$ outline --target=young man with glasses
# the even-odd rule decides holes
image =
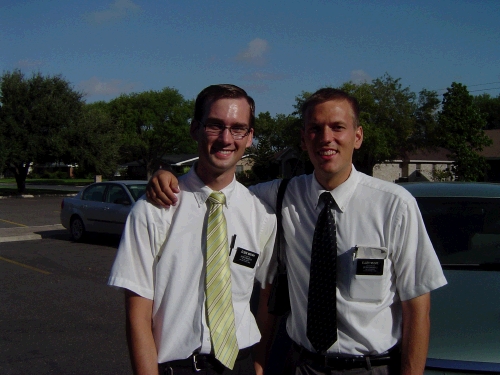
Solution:
[[[183,202],[176,207],[159,208],[142,199],[137,202],[130,213],[108,284],[125,288],[128,340],[134,374],[191,374],[200,371],[205,374],[262,374],[264,350],[268,337],[262,339],[258,329],[269,333],[266,306],[271,278],[276,266],[272,256],[276,226],[276,219],[270,208],[261,202],[242,185],[235,180],[236,165],[252,142],[254,121],[254,101],[240,88],[233,85],[213,85],[204,89],[197,97],[190,132],[192,137],[198,144],[199,159],[190,172],[178,180],[183,190]],[[263,301],[256,320],[250,311],[249,303],[255,280],[259,281],[263,288],[261,294]],[[251,353],[253,347],[262,341],[254,364]]]
[[[357,100],[341,90],[323,88],[311,95],[303,104],[301,109],[304,125],[301,131],[301,146],[307,151],[314,168],[314,174],[295,177],[290,180],[283,203],[283,230],[286,244],[285,251],[291,302],[291,312],[287,319],[287,332],[294,342],[294,375],[371,375],[422,375],[425,366],[430,328],[430,292],[447,283],[427,233],[415,199],[403,187],[359,173],[352,164],[353,152],[362,146],[363,130],[359,123],[359,108]],[[178,199],[170,190],[159,192],[159,186],[169,186],[168,172],[153,178],[148,187],[148,195],[159,204],[170,204]],[[251,190],[274,207],[280,180],[253,186]]]

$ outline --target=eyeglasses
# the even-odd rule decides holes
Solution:
[[[238,140],[242,139],[249,134],[249,127],[241,126],[238,125],[230,127],[231,126],[226,126],[216,123],[210,123],[204,124],[200,122],[203,126],[207,135],[214,136],[218,136],[223,133],[227,128],[235,140]]]

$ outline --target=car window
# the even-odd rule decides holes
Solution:
[[[417,198],[428,233],[442,265],[449,265],[500,264],[500,198],[436,198]]]
[[[136,184],[132,185],[126,185],[131,194],[136,201],[143,195],[145,194],[146,188],[146,184]]]
[[[108,188],[106,198],[106,202],[111,203],[118,204],[122,204],[126,201],[128,201],[130,205],[130,199],[127,194],[125,190],[120,186],[115,184],[111,184]]]
[[[85,190],[82,196],[83,201],[84,200],[102,202],[103,198],[103,196],[106,186],[105,184],[95,184],[97,185],[92,185]]]

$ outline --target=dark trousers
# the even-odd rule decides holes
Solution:
[[[356,368],[344,370],[337,370],[326,368],[322,369],[314,368],[307,364],[305,364],[296,368],[295,375],[397,375],[401,372],[392,372],[387,365],[383,366],[379,366],[373,367],[369,370],[362,368]]]
[[[289,373],[296,375],[399,375],[401,366],[400,363],[400,357],[395,357],[390,363],[385,365],[373,366],[368,362],[367,362],[359,367],[338,369],[333,366],[326,366],[310,360],[301,356],[301,354],[295,350],[292,350],[293,354],[292,353],[293,370]]]
[[[175,361],[172,363],[165,363],[159,364],[159,375],[188,375],[192,374],[207,375],[255,375],[254,361],[252,355],[249,355],[244,358],[236,360],[235,367],[231,370],[225,367],[219,363],[209,364],[199,371],[197,371],[192,365],[176,365]]]

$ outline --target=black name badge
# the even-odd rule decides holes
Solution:
[[[359,259],[358,257],[357,262],[356,271],[356,275],[383,275],[384,263],[384,259]]]
[[[233,262],[240,265],[251,268],[254,268],[256,264],[257,260],[259,254],[250,251],[239,247],[237,247],[236,253],[234,257]]]

